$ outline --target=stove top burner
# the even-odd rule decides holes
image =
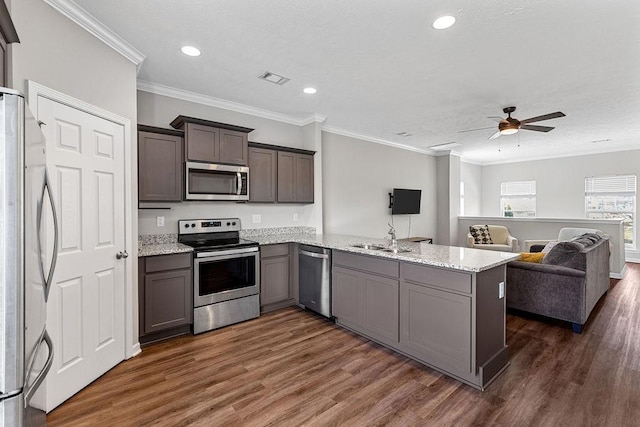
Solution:
[[[240,219],[234,218],[226,218],[222,219],[179,220],[179,231],[178,242],[185,244],[194,248],[196,252],[208,252],[236,248],[258,246],[258,243],[240,238]]]
[[[208,239],[204,238],[203,239],[193,240],[184,240],[179,242],[192,247],[197,251],[206,251],[221,250],[231,248],[236,248],[256,246],[259,245],[255,242],[239,238]]]

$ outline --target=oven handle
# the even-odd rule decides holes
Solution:
[[[204,252],[196,253],[196,258],[219,258],[223,256],[231,255],[250,256],[242,254],[248,254],[258,252],[259,248],[256,246],[248,248],[241,249],[237,249],[218,251]]]

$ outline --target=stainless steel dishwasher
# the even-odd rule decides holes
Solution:
[[[306,308],[324,316],[330,318],[331,314],[331,250],[319,247],[306,245],[299,245],[299,294],[300,304]]]

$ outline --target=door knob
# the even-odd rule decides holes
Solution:
[[[130,255],[125,251],[121,251],[117,253],[116,256],[117,259],[127,258]]]

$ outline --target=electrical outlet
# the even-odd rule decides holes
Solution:
[[[254,224],[258,224],[261,223],[261,214],[253,214],[252,217],[252,221]]]
[[[499,299],[501,299],[505,297],[505,282],[499,282]]]
[[[156,219],[156,223],[157,227],[164,227],[165,225],[165,217],[163,216],[157,216]]]
[[[293,213],[293,221],[296,222],[300,219],[299,218],[298,213]]]

